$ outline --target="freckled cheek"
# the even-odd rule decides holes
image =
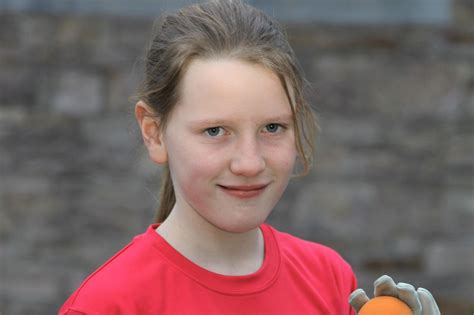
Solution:
[[[295,163],[296,159],[296,155],[288,155],[286,158],[281,161],[282,169],[288,175],[292,173]]]
[[[297,153],[296,149],[294,145],[290,143],[289,144],[278,146],[280,147],[275,147],[269,150],[267,156],[267,161],[272,165],[277,168],[281,171],[292,172],[296,159]]]
[[[182,187],[183,191],[183,196],[187,203],[191,205],[194,208],[198,209],[207,208],[207,203],[210,199],[209,196],[209,192],[203,188],[202,184],[200,188],[197,187],[199,184],[189,181]]]
[[[207,208],[206,203],[210,199],[211,193],[209,181],[207,179],[199,168],[183,168],[179,172],[179,179],[174,184],[179,186],[179,193],[186,203],[197,209]]]
[[[205,196],[210,196],[213,192],[214,185],[216,184],[214,180],[220,173],[219,163],[213,158],[194,154],[187,155],[186,161],[177,161],[176,168],[180,174],[180,182],[181,188],[186,195],[196,201],[203,200]]]

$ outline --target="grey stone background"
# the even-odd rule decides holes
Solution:
[[[407,21],[402,13],[384,23],[374,14],[368,14],[367,21],[334,18],[334,22],[318,19],[298,19],[288,2],[274,1],[274,12],[289,13],[285,23],[290,40],[314,88],[310,97],[320,117],[322,129],[317,141],[317,152],[313,171],[308,177],[294,180],[268,221],[279,229],[335,248],[352,264],[362,287],[371,292],[373,280],[385,273],[401,281],[428,288],[435,295],[444,315],[474,314],[474,191],[473,162],[474,73],[474,1],[465,0],[425,2],[425,13],[447,4],[450,8],[433,18],[426,17]],[[0,17],[0,310],[1,315],[53,314],[84,278],[152,222],[161,170],[148,161],[132,114],[133,104],[128,100],[140,77],[140,60],[149,37],[153,20],[151,16],[85,12],[44,10],[28,1],[15,2],[31,5],[15,9],[12,1],[2,1]],[[326,2],[303,1],[302,5],[318,7]],[[272,9],[272,2],[255,1],[266,10]]]

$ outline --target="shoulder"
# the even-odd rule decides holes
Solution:
[[[355,281],[355,277],[351,266],[337,251],[325,245],[297,237],[288,233],[279,231],[272,227],[270,227],[277,241],[283,259],[290,263],[295,262],[299,264],[307,265],[316,272],[323,271],[337,278],[341,281]]]
[[[325,245],[315,242],[308,240],[306,240],[286,232],[282,232],[278,230],[273,227],[269,226],[275,237],[277,241],[281,251],[284,251],[286,253],[292,253],[307,256],[314,258],[332,261],[337,262],[345,262],[341,255],[335,250]]]
[[[154,270],[160,266],[160,259],[151,259],[152,256],[157,255],[157,251],[150,250],[151,246],[147,241],[145,233],[137,236],[127,245],[118,252],[84,280],[77,290],[68,299],[61,308],[60,314],[85,314],[124,313],[131,299],[139,299],[138,294],[143,291],[143,286],[146,286],[150,275],[149,270]],[[154,265],[151,269],[152,260]]]

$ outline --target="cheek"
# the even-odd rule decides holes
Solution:
[[[269,154],[270,160],[272,164],[276,167],[282,172],[287,173],[291,173],[295,164],[297,153],[296,149],[293,143],[289,142],[272,149]]]
[[[179,152],[172,152],[169,163],[171,171],[175,176],[177,181],[175,184],[179,185],[181,190],[188,196],[194,198],[202,198],[203,195],[207,195],[206,189],[208,189],[213,180],[219,173],[221,166],[215,157],[216,155],[211,154],[208,152],[203,152],[199,150],[189,150],[189,146],[188,148],[184,148]]]
[[[201,211],[212,208],[212,201],[215,200],[216,196],[215,178],[220,174],[218,169],[211,159],[202,159],[199,156],[191,155],[186,168],[181,168],[179,172],[180,180],[177,184],[180,186],[181,194],[188,204],[192,206],[195,209],[201,209]]]
[[[184,159],[180,159],[170,160],[169,165],[170,165],[170,169],[173,175],[173,180],[175,188],[175,193],[187,203],[193,207],[198,209],[202,208],[206,208],[206,201],[210,199],[211,193],[209,183],[209,174],[202,162],[200,163],[198,158],[193,159],[189,158]]]

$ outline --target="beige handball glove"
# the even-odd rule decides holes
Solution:
[[[431,293],[427,290],[419,287],[417,291],[412,285],[400,282],[396,285],[392,278],[386,275],[383,275],[374,282],[374,297],[381,296],[393,296],[405,302],[411,309],[414,315],[441,315],[438,307]],[[362,307],[369,299],[363,289],[357,289],[349,296],[349,302],[355,310],[357,314]]]

